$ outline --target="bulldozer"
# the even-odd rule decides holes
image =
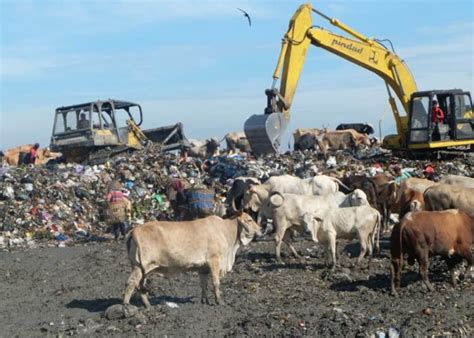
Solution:
[[[140,149],[151,143],[160,143],[160,151],[169,151],[179,149],[187,145],[188,141],[184,134],[182,124],[178,123],[174,125],[145,130],[139,128],[143,121],[143,112],[140,104],[119,100],[109,99],[68,106],[63,106],[56,109],[50,147],[52,151],[61,152],[67,162],[86,163],[102,163],[113,156],[125,152]]]
[[[392,43],[388,40],[381,40],[367,37],[345,24],[313,8],[312,4],[304,4],[299,7],[289,22],[289,28],[282,41],[281,51],[273,76],[272,88],[266,90],[267,104],[263,114],[252,115],[245,121],[244,131],[254,154],[258,155],[278,152],[283,134],[289,122],[292,103],[310,44],[339,56],[380,76],[385,82],[391,108],[396,122],[397,134],[386,136],[383,141],[383,147],[394,150],[407,151],[430,151],[442,149],[463,148],[474,148],[474,119],[470,92],[459,89],[418,91],[414,77],[405,62],[395,53]],[[324,28],[313,25],[312,13],[315,13],[336,27],[347,33],[350,37],[338,35]],[[437,103],[444,112],[444,120],[434,123],[432,106]],[[405,115],[400,114],[392,90],[402,104]],[[277,89],[277,83],[281,76],[280,87]]]

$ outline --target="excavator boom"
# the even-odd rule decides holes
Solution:
[[[390,88],[394,91],[408,115],[411,95],[418,90],[415,81],[410,71],[404,61],[378,41],[367,37],[335,19],[330,18],[313,8],[311,4],[304,4],[299,7],[290,21],[289,28],[283,39],[281,51],[273,77],[273,84],[271,89],[265,91],[267,98],[267,105],[264,115],[253,115],[245,122],[244,129],[252,149],[256,155],[278,151],[282,135],[290,119],[290,110],[310,44],[322,48],[371,71],[380,76],[385,81],[389,95],[389,101],[396,119],[398,135],[404,135],[408,130],[407,116],[400,116],[394,99],[391,95]],[[352,38],[335,34],[325,29],[313,26],[312,17],[312,11],[327,20],[333,25],[348,33]],[[280,89],[275,88],[281,74]],[[400,137],[399,144],[403,143],[404,138]]]

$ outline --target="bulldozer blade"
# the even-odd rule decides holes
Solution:
[[[257,156],[270,153],[277,153],[280,147],[282,135],[287,126],[287,121],[282,113],[270,113],[272,114],[256,115],[249,116],[244,125],[244,131],[253,153]]]

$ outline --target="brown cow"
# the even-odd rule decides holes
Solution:
[[[147,308],[151,307],[144,289],[147,275],[153,271],[165,275],[185,271],[197,271],[200,277],[202,294],[200,301],[208,303],[207,293],[208,275],[211,274],[217,304],[222,303],[219,287],[221,277],[232,270],[236,253],[240,245],[247,245],[256,235],[260,235],[260,226],[245,212],[231,219],[223,219],[217,216],[211,216],[193,221],[177,222],[149,222],[135,228],[127,240],[128,255],[132,266],[132,272],[127,282],[123,303],[128,305],[132,296],[137,288],[142,301]]]
[[[402,221],[394,227],[391,236],[391,287],[394,295],[398,295],[397,291],[400,287],[401,281],[401,272],[404,253],[408,254],[408,264],[413,265],[417,261],[420,267],[420,274],[429,291],[435,290],[429,280],[428,275],[429,257],[440,255],[444,257],[451,273],[452,283],[456,285],[455,265],[466,258],[470,269],[473,262],[471,250],[474,228],[474,219],[462,211],[451,209],[449,210],[433,212],[423,211],[408,213]]]
[[[409,188],[405,188],[405,189],[400,197],[399,206],[399,219],[401,220],[408,212],[415,211],[421,211],[425,209],[424,197],[422,192]]]
[[[436,183],[430,180],[422,178],[421,178],[412,177],[402,181],[401,182],[397,193],[396,202],[399,203],[402,195],[403,195],[405,190],[408,189],[415,190],[422,193],[423,194],[427,188],[431,186],[436,184]]]
[[[446,184],[437,184],[426,189],[424,196],[426,210],[430,210],[434,211],[438,210],[459,209],[464,211],[474,216],[474,188],[464,188],[464,187]]]

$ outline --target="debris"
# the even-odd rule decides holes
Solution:
[[[176,303],[172,302],[165,302],[165,305],[171,308],[177,308],[180,306]]]
[[[428,308],[423,309],[423,314],[430,316],[432,315],[432,309],[428,307]]]

